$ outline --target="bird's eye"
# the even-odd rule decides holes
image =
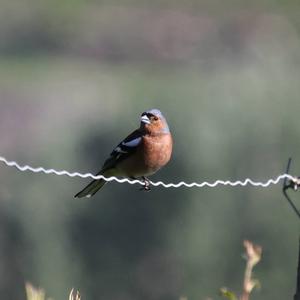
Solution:
[[[155,116],[152,118],[156,121],[159,119],[157,118],[159,117]]]

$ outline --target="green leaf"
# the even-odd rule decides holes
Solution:
[[[221,296],[227,299],[232,300],[238,300],[237,296],[232,292],[227,289],[227,288],[224,287],[220,289]]]

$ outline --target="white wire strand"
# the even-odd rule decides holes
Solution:
[[[294,182],[298,179],[288,174],[282,174],[274,178],[269,179],[263,182],[255,181],[249,178],[243,180],[231,181],[227,180],[225,181],[221,180],[217,180],[213,182],[206,182],[206,181],[199,183],[195,182],[187,183],[183,181],[176,183],[165,183],[161,181],[155,182],[150,181],[152,186],[162,186],[166,188],[173,188],[186,187],[190,188],[195,187],[201,188],[206,186],[209,187],[215,187],[219,185],[236,187],[234,186],[245,186],[249,185],[257,187],[267,187],[272,184],[274,185],[278,184],[281,180],[286,179],[292,180]],[[10,167],[14,167],[23,172],[29,171],[35,173],[55,174],[60,176],[65,175],[71,177],[89,178],[96,179],[102,179],[108,182],[113,181],[120,183],[139,184],[144,185],[144,182],[139,180],[132,180],[127,178],[107,177],[100,175],[97,176],[90,173],[83,174],[78,172],[69,172],[65,170],[46,169],[42,167],[32,167],[27,165],[21,166],[17,162],[13,161],[8,161],[5,157],[0,156],[0,161],[6,165]]]

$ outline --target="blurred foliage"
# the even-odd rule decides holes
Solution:
[[[43,289],[34,287],[31,283],[27,282],[25,285],[26,295],[26,299],[29,300],[51,300],[50,298],[46,298],[46,295],[44,290]],[[81,297],[79,291],[75,291],[73,288],[70,292],[68,300],[81,300]]]
[[[27,282],[25,286],[26,292],[27,300],[50,300],[52,299],[46,298],[45,292],[44,290],[39,288],[35,288],[32,284],[28,283]]]
[[[225,1],[128,1],[72,1],[2,0],[0,14],[0,154],[23,163],[61,169],[97,172],[103,161],[117,143],[138,125],[138,115],[146,109],[156,107],[161,109],[169,121],[175,140],[174,155],[169,165],[151,179],[167,182],[250,178],[261,180],[283,173],[288,156],[292,156],[294,173],[300,169],[299,149],[300,73],[300,4],[296,1]],[[45,288],[54,299],[67,299],[66,291],[73,286],[79,286],[85,299],[145,299],[178,299],[181,294],[189,299],[215,297],[218,287],[225,285],[238,290],[243,269],[236,261],[240,254],[240,243],[245,237],[256,241],[264,248],[264,259],[257,269],[257,276],[265,282],[260,292],[255,294],[255,299],[279,300],[292,298],[296,276],[297,244],[299,229],[298,221],[281,194],[280,185],[266,189],[249,187],[202,189],[154,189],[149,193],[141,193],[135,186],[109,184],[94,199],[77,201],[72,196],[87,183],[81,179],[21,173],[1,165],[0,172],[0,295],[6,299],[24,299],[23,281],[27,280]]]
[[[235,295],[236,294],[230,291],[226,288],[221,288],[220,292],[223,298],[224,297],[225,299],[234,300],[238,300],[237,296]]]

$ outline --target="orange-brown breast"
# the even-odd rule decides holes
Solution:
[[[143,159],[146,166],[151,170],[155,172],[162,167],[167,164],[171,157],[172,149],[172,139],[170,134],[163,134],[155,136],[145,136],[142,141],[143,145],[143,150],[144,155]]]
[[[141,143],[138,148],[136,153],[130,157],[120,163],[117,168],[119,172],[119,174],[123,176],[134,177],[148,176],[153,174],[157,171],[162,167],[167,164],[171,157],[172,149],[172,138],[170,134],[161,134],[153,136],[147,135],[143,136]]]

